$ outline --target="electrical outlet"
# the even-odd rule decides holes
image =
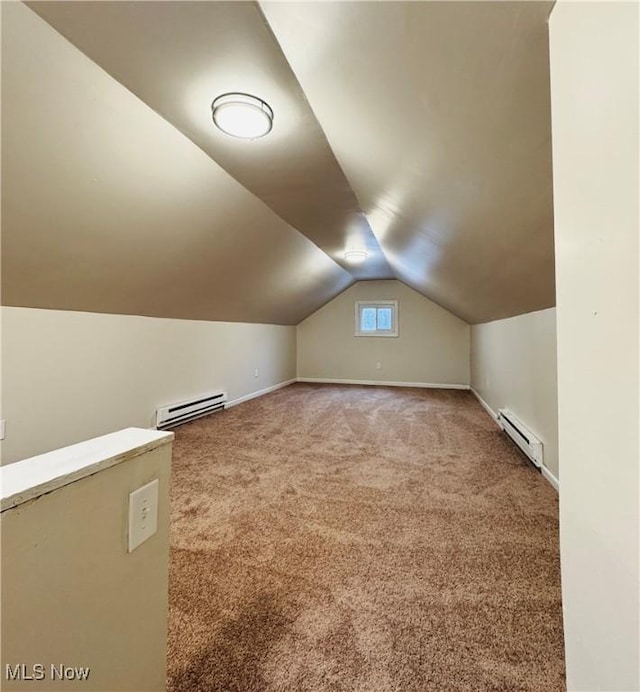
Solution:
[[[378,361],[377,363],[376,361],[376,368],[377,370],[381,370],[382,368],[382,362]]]
[[[254,377],[257,378],[258,378],[259,374],[259,369],[257,368],[255,368],[254,373]]]
[[[0,440],[3,440],[5,437],[5,420],[0,420]]]
[[[157,529],[158,500],[159,480],[156,479],[129,494],[128,549],[131,552],[150,537],[156,533]]]

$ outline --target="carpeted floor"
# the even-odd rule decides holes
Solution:
[[[356,691],[361,692],[552,691],[565,689],[559,566],[557,494],[502,434],[469,392],[462,391],[297,384],[176,429],[172,483],[168,691]]]

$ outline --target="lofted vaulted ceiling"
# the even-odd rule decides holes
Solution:
[[[4,3],[2,72],[3,300],[5,304],[215,320],[297,323],[357,279],[398,278],[469,322],[485,321],[552,306],[554,298],[547,19],[551,2],[342,2],[280,3],[216,2],[61,2]],[[225,136],[211,124],[211,100],[228,90],[254,93],[267,101],[275,111],[274,130],[264,139],[246,142]],[[349,246],[367,247],[366,264],[354,268],[343,261]]]

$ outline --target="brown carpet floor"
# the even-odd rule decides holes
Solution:
[[[176,429],[172,480],[168,691],[436,691],[552,691],[565,689],[559,565],[557,494],[498,429],[469,392],[457,391],[298,384]]]

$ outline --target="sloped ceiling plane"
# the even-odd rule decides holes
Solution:
[[[2,3],[2,68],[3,304],[192,319],[296,324],[357,280],[396,278],[472,324],[553,306],[554,301],[552,189],[547,21],[552,2],[86,2]],[[211,103],[216,96],[233,90],[254,94],[268,102],[275,113],[272,133],[249,142],[226,136],[211,123]],[[366,248],[368,261],[355,267],[344,261],[348,247]]]

